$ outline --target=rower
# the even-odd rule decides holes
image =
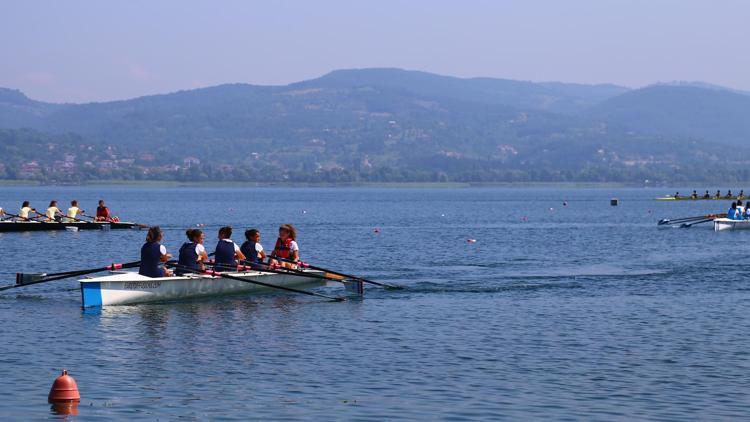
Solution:
[[[241,245],[240,250],[246,256],[245,261],[249,263],[251,267],[264,261],[266,257],[266,254],[263,247],[260,242],[261,240],[261,235],[258,229],[250,229],[245,232],[246,241]]]
[[[45,217],[46,216],[48,221],[57,221],[58,217],[64,214],[62,214],[62,213],[57,206],[57,202],[56,200],[52,200],[49,205],[45,213]]]
[[[228,270],[237,271],[238,262],[242,262],[246,258],[239,246],[231,240],[232,233],[232,229],[230,226],[226,226],[219,229],[218,236],[219,241],[218,242],[215,249],[215,269],[220,270]]]
[[[19,212],[19,217],[25,221],[31,221],[29,217],[29,213],[33,211],[35,213],[39,214],[36,210],[36,209],[30,207],[30,202],[28,201],[23,201],[22,206]]]
[[[745,212],[743,217],[747,220],[750,219],[750,201],[746,201],[745,208]]]
[[[3,208],[1,206],[0,208],[0,220],[4,220],[5,218],[6,213],[5,212]]]
[[[674,196],[675,199],[679,199],[680,197],[680,196],[679,192],[676,192]]]
[[[737,208],[737,203],[733,201],[730,208],[727,213],[727,218],[731,220],[738,220],[742,219],[741,214],[739,214],[739,212]]]
[[[705,195],[704,193],[703,199],[710,199],[710,195],[708,190],[706,190]]]
[[[296,239],[296,229],[290,224],[284,224],[279,227],[279,236],[277,239],[274,249],[272,253],[272,257],[279,257],[294,261],[299,261],[299,248]],[[296,268],[296,265],[291,263],[282,261],[281,265],[285,267]]]
[[[78,214],[83,214],[86,212],[78,207],[78,201],[76,200],[72,200],[71,202],[71,206],[67,211],[67,221],[71,222],[79,220],[78,217],[77,219]]]
[[[728,190],[728,191],[725,197],[727,199],[733,199],[733,196],[731,190]]]
[[[720,190],[717,190],[717,191],[714,198],[717,199],[721,199],[721,197]]]
[[[744,218],[745,209],[744,208],[742,204],[742,201],[738,199],[736,202],[737,206],[738,213],[740,217],[740,218]]]
[[[698,195],[696,190],[694,190],[691,196],[691,199],[695,200],[698,199]]]
[[[94,218],[98,221],[110,221],[110,213],[108,207],[105,206],[104,200],[100,199],[98,202],[98,204],[96,212],[96,218]]]
[[[180,248],[179,252],[178,265],[176,272],[177,275],[182,275],[188,273],[200,271],[204,270],[204,263],[209,259],[203,245],[204,235],[202,231],[198,229],[188,229],[185,236],[189,239]]]
[[[739,194],[738,193],[737,197],[739,200],[744,199],[744,190],[741,190]]]
[[[167,252],[166,247],[160,244],[163,235],[159,226],[154,226],[149,228],[145,242],[141,249],[141,261],[139,270],[139,274],[152,278],[167,277],[171,276],[172,272],[168,269],[164,267],[164,263],[168,261],[171,257]]]

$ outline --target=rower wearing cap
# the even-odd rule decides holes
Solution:
[[[231,270],[236,271],[238,263],[244,261],[246,257],[245,256],[238,245],[231,240],[232,233],[232,229],[230,226],[226,226],[219,229],[218,236],[219,241],[218,242],[215,249],[215,268],[218,270]]]
[[[82,215],[86,212],[78,207],[78,201],[76,200],[72,200],[71,202],[71,206],[67,211],[67,221],[71,221],[69,222],[80,220],[76,217],[80,214]]]
[[[705,195],[704,193],[703,199],[710,199],[710,194],[708,190],[706,190]]]
[[[695,189],[691,195],[691,199],[695,200],[698,199],[698,195],[696,190]]]
[[[725,197],[727,199],[733,199],[733,194],[732,196],[731,188],[727,193]]]
[[[57,202],[56,200],[52,200],[49,205],[45,213],[45,215],[48,221],[56,221],[59,216],[63,215],[63,214],[57,206]]]
[[[680,196],[679,192],[676,192],[673,197],[676,199],[679,199],[680,197]]]
[[[716,199],[721,199],[721,195],[720,190],[717,190],[717,191],[714,197]]]

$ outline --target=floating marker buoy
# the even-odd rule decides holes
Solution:
[[[467,239],[467,242],[471,244],[475,243],[478,241],[475,239]]]
[[[378,228],[374,228],[376,229],[373,229],[373,232],[376,234],[378,234],[382,231]]]
[[[567,201],[564,201],[563,204],[564,207],[567,207],[568,205]]]
[[[302,213],[305,214],[307,213],[307,210],[302,210]]]
[[[613,206],[618,206],[619,204],[619,200],[616,198],[614,198],[610,200],[610,205]]]
[[[554,210],[553,206],[552,208],[551,206],[549,209],[550,212],[553,212]]]
[[[445,217],[445,214],[441,214],[441,217]]]
[[[80,394],[76,382],[73,377],[69,376],[67,370],[63,369],[62,374],[58,377],[54,381],[48,396],[48,403],[76,403],[80,402]]]

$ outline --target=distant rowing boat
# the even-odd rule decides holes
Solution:
[[[726,201],[730,201],[734,200],[735,201],[741,199],[745,199],[743,196],[742,198],[738,197],[724,198],[725,197],[719,198],[712,197],[710,198],[706,198],[698,197],[700,198],[682,197],[677,198],[670,196],[662,197],[655,198],[655,200],[666,201],[690,201],[707,200]]]
[[[726,218],[718,218],[713,221],[714,223],[714,231],[739,230],[743,230],[750,229],[750,220],[734,220]]]
[[[39,231],[79,230],[126,229],[140,228],[145,226],[136,223],[128,222],[52,222],[30,221],[12,221],[6,220],[0,222],[0,232],[16,232]]]
[[[185,299],[208,296],[244,293],[266,293],[274,289],[255,284],[204,274],[190,274],[182,276],[155,278],[147,277],[134,272],[123,272],[101,277],[79,280],[82,296],[82,304],[84,308],[114,305],[124,305]],[[324,272],[312,270],[304,270],[310,277],[302,275],[272,273],[259,271],[249,271],[230,274],[236,277],[286,287],[323,284],[319,277]]]

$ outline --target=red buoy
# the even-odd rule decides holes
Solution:
[[[80,402],[80,394],[76,382],[73,377],[69,376],[67,370],[63,369],[62,374],[56,378],[51,388],[48,398],[48,403],[76,403]]]

